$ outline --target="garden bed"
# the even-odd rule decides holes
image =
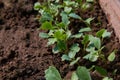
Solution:
[[[52,47],[46,47],[47,41],[47,40],[40,37],[39,36],[39,32],[43,31],[38,29],[40,25],[36,19],[35,19],[38,12],[33,9],[33,6],[36,1],[37,3],[37,0],[11,0],[9,1],[5,0],[1,0],[0,3],[0,80],[45,80],[45,76],[44,78],[45,73],[44,72],[49,66],[54,65],[60,72],[62,77],[67,79],[65,80],[69,80],[71,73],[72,71],[76,70],[77,65],[71,67],[68,62],[64,61],[65,62],[61,61],[61,56],[60,54],[54,55],[52,52]],[[120,49],[118,37],[115,35],[114,30],[108,22],[106,16],[100,6],[98,2],[94,4],[94,8],[92,11],[88,11],[80,14],[82,18],[87,18],[92,17],[96,18],[92,21],[91,25],[92,27],[92,34],[94,34],[101,29],[108,29],[106,30],[112,32],[112,34],[110,38],[104,40],[103,44],[106,45],[105,49],[103,50],[105,54],[106,55],[107,55],[111,52],[116,49],[117,51],[115,60],[112,62],[103,62],[99,60],[96,62],[91,63],[90,61],[82,59],[79,60],[79,65],[81,66],[85,66],[89,68],[93,65],[97,65],[102,67],[106,69],[108,72],[108,76],[112,77],[113,79],[114,80],[120,80],[120,53],[119,49]],[[74,34],[78,29],[84,26],[80,24],[78,20],[72,22],[74,23],[70,25],[72,26],[70,27],[75,26],[77,27],[71,28]],[[102,76],[95,72],[91,72],[92,79],[95,80],[102,80]],[[112,75],[114,70],[117,70],[116,74]],[[101,24],[97,24],[95,23],[101,20]],[[74,40],[76,41],[70,41],[73,42],[79,42],[79,40]],[[83,55],[83,54],[79,52],[78,56]]]

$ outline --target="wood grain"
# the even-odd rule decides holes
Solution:
[[[115,33],[119,40],[120,42],[120,0],[99,0],[99,2],[107,17],[109,22],[112,26],[114,29]]]

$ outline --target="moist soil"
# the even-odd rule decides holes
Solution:
[[[0,80],[45,80],[44,76],[44,72],[50,65],[54,65],[60,72],[63,78],[66,78],[66,80],[69,80],[69,76],[71,75],[71,72],[75,70],[77,65],[70,67],[67,62],[62,62],[59,54],[55,55],[53,55],[51,51],[52,47],[46,47],[47,40],[43,39],[39,37],[39,32],[41,32],[42,31],[38,29],[41,25],[36,21],[35,17],[36,19],[37,12],[33,10],[33,6],[36,1],[37,3],[37,0],[0,0]],[[114,31],[111,27],[107,20],[105,15],[97,2],[94,5],[94,10],[85,12],[79,15],[83,18],[95,17],[95,20],[93,20],[92,25],[93,34],[99,30],[103,28],[107,29],[108,31],[112,31],[112,35],[111,38],[105,40],[103,43],[107,47],[103,50],[106,56],[107,55],[115,49],[117,49],[116,58],[113,62],[102,62],[100,59],[99,61],[94,63],[90,63],[89,61],[81,59],[79,62],[79,65],[83,65],[89,68],[92,64],[101,66],[106,69],[107,69],[108,73],[108,76],[112,77],[116,80],[120,80],[120,53],[119,48],[120,50],[119,42],[117,38],[114,33]],[[74,22],[70,25],[75,27],[73,29],[71,28],[73,31],[74,34],[80,27],[84,27],[78,22],[80,21],[72,21]],[[93,80],[102,80],[100,75],[99,74],[95,72],[91,72],[91,77],[92,75]],[[112,74],[115,69],[117,69],[117,70],[116,74]],[[96,22],[100,22],[102,24],[96,24]],[[82,55],[80,54],[80,52],[78,56]],[[77,12],[80,13],[80,11]],[[79,40],[76,41],[79,42]]]

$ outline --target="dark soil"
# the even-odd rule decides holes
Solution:
[[[69,67],[67,63],[61,61],[60,55],[53,55],[51,52],[51,47],[46,47],[46,40],[42,39],[38,36],[40,31],[38,29],[40,25],[38,23],[35,19],[35,18],[37,14],[38,13],[33,10],[33,4],[38,0],[0,0],[0,80],[45,80],[44,75],[44,70],[48,68],[51,65],[53,65],[57,67],[63,77],[69,75],[69,72],[76,69],[74,65],[74,67]],[[109,76],[113,77],[114,79],[115,80],[120,80],[120,57],[119,44],[120,46],[118,39],[116,38],[113,30],[107,22],[105,14],[104,14],[99,6],[100,5],[96,3],[93,11],[86,12],[82,14],[80,14],[83,18],[94,17],[95,17],[95,20],[94,20],[92,25],[94,33],[99,30],[103,28],[109,29],[107,30],[109,31],[113,31],[113,33],[110,39],[106,39],[103,44],[107,45],[104,51],[106,54],[104,55],[107,55],[112,51],[115,49],[118,49],[118,53],[116,54],[116,58],[114,62],[110,63],[109,62],[107,63],[101,62],[91,63],[94,64],[99,65],[107,69],[109,73]],[[101,80],[100,76],[97,73],[93,72],[95,73],[91,73],[93,80]],[[88,67],[91,65],[89,61],[83,60],[81,60],[79,61],[80,65],[85,65]],[[113,70],[117,69],[117,74],[113,76],[111,76],[113,71]],[[100,25],[95,24],[95,22],[99,22],[97,21],[102,21]],[[77,26],[79,26],[81,27],[79,23],[76,20],[75,24],[77,23],[76,27]],[[75,28],[76,29],[79,27]]]

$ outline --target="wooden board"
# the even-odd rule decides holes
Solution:
[[[115,31],[116,36],[119,38],[119,42],[120,40],[120,0],[99,0],[100,4],[106,15],[110,24],[111,24]]]

